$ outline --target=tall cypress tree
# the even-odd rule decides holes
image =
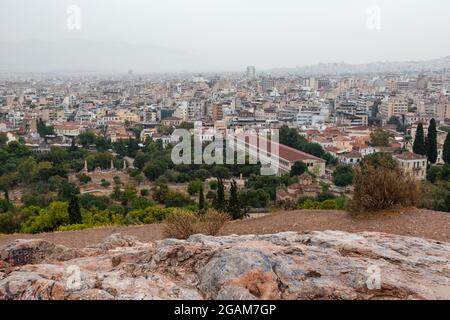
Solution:
[[[237,184],[235,180],[233,179],[231,183],[229,201],[228,199],[227,211],[230,216],[234,219],[241,219],[243,218],[245,213],[240,203],[237,192]]]
[[[438,154],[437,147],[437,135],[436,122],[434,118],[430,120],[430,122],[428,130],[427,143],[427,149],[426,147],[427,153],[428,161],[432,163],[436,163]]]
[[[223,180],[220,178],[217,179],[218,183],[217,190],[217,194],[213,202],[213,207],[217,210],[223,211],[226,209],[225,194]]]
[[[203,186],[202,186],[199,192],[199,210],[201,211],[205,209],[205,200]]]
[[[70,224],[81,224],[82,222],[82,218],[78,199],[76,195],[73,195],[70,201],[68,209],[69,219]]]
[[[422,123],[419,123],[417,127],[417,129],[414,142],[413,145],[413,152],[420,155],[426,155],[427,153],[427,151],[425,143],[424,132]]]
[[[78,148],[76,144],[75,139],[72,139],[71,143],[71,147],[69,149],[70,152],[74,152],[78,151]]]
[[[450,164],[450,133],[448,133],[444,144],[443,151],[443,159],[445,163]]]

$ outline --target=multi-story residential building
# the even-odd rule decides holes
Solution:
[[[387,121],[393,116],[397,116],[397,117],[408,113],[408,104],[406,100],[402,98],[391,98],[386,101],[383,101],[381,105],[380,113],[382,117],[385,121]]]
[[[255,66],[248,66],[246,72],[246,77],[250,79],[251,79],[255,78],[256,74],[256,70]]]
[[[271,78],[262,78],[260,83],[261,89],[262,92],[265,93],[269,91],[272,91],[275,87],[275,80]]]
[[[450,96],[446,96],[444,95],[440,97],[439,100],[437,107],[437,113],[438,117],[441,121],[445,121],[450,119]]]
[[[223,106],[218,104],[209,104],[207,108],[207,113],[208,117],[214,121],[221,120],[223,119]]]
[[[359,152],[354,151],[352,152],[348,152],[340,154],[338,156],[339,161],[344,164],[355,165],[359,164],[361,161],[363,157],[361,153]]]
[[[112,112],[111,113],[107,113],[103,116],[97,119],[97,125],[105,125],[109,123],[110,122],[120,122],[120,118],[119,117],[116,113]]]
[[[287,106],[279,111],[278,118],[279,120],[284,121],[293,121],[297,116],[299,112],[300,108],[297,106]]]
[[[81,133],[84,131],[84,127],[81,125],[77,123],[64,123],[66,124],[55,125],[54,128],[55,133],[57,136],[61,136],[72,137],[72,138],[76,137]]]
[[[357,126],[368,126],[368,114],[366,105],[360,105],[356,102],[348,101],[344,101],[339,104],[335,109],[335,121],[338,125]]]
[[[314,126],[319,123],[323,123],[329,120],[330,112],[329,108],[325,104],[320,106],[312,107],[302,107],[300,111],[296,117],[296,124],[300,126]]]
[[[393,156],[399,163],[400,168],[407,174],[417,180],[425,180],[427,172],[427,157],[419,155],[412,153],[404,153],[400,154],[393,154]]]
[[[85,110],[77,110],[75,114],[74,120],[77,122],[84,123],[88,123],[92,122],[95,118],[95,114],[93,112]]]
[[[171,117],[166,118],[160,122],[162,123],[160,124],[167,126],[179,126],[183,121],[183,119],[173,116]]]
[[[41,119],[45,122],[54,123],[59,123],[67,121],[65,111],[66,110],[54,108],[47,108],[45,109],[40,110],[39,115]]]
[[[201,118],[205,115],[205,101],[197,99],[193,99],[188,102],[187,109],[187,119],[191,121],[199,120]]]
[[[127,122],[138,122],[140,121],[140,117],[138,113],[133,111],[129,109],[121,109],[116,111],[116,114],[120,122],[124,123]]]

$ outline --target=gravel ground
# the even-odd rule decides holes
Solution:
[[[436,240],[444,242],[450,242],[450,213],[437,212],[417,209],[407,209],[400,211],[380,214],[371,217],[353,218],[343,211],[322,211],[318,210],[281,212],[270,214],[262,217],[240,221],[234,221],[227,224],[220,234],[268,234],[286,231],[311,231],[338,230],[352,232],[370,231],[412,236]],[[149,225],[124,227],[106,227],[79,231],[50,233],[35,235],[22,234],[14,235],[0,235],[0,246],[16,239],[40,238],[70,247],[82,248],[99,242],[109,235],[115,233],[120,233],[137,237],[141,241],[146,242],[163,239],[163,224],[153,224]]]

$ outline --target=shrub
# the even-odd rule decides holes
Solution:
[[[145,197],[148,196],[149,196],[150,192],[148,189],[141,189],[140,192],[141,196]]]
[[[208,209],[206,213],[199,216],[199,224],[197,228],[197,232],[214,236],[218,234],[220,230],[226,222],[230,220],[230,216],[228,214],[212,209]]]
[[[166,217],[169,214],[173,211],[172,209],[153,207],[149,207],[143,210],[134,210],[128,213],[125,219],[124,224],[149,224],[163,221]]]
[[[191,203],[191,200],[188,198],[183,194],[175,191],[171,191],[168,195],[164,202],[165,206],[168,208],[173,207],[177,207],[179,208],[184,207]]]
[[[301,175],[308,170],[307,166],[306,165],[303,161],[298,161],[296,162],[295,162],[291,169],[290,174],[292,176],[299,176]]]
[[[239,200],[241,204],[243,207],[262,208],[266,208],[268,205],[270,198],[269,194],[265,191],[262,189],[256,189],[258,190],[250,189],[243,189],[245,190],[241,190],[238,194]]]
[[[333,210],[337,208],[337,205],[335,200],[324,200],[320,205],[320,209],[325,210]]]
[[[199,209],[199,205],[195,203],[193,204],[191,204],[184,207],[182,208],[185,210],[193,212],[197,212],[201,209]]]
[[[277,200],[276,205],[276,207],[281,208],[284,210],[293,210],[297,208],[295,201],[288,199],[284,200]]]
[[[109,209],[103,210],[98,210],[94,208],[89,211],[85,210],[82,210],[83,225],[95,226],[118,225],[123,224],[123,215],[114,212]]]
[[[169,214],[165,220],[165,224],[163,232],[166,237],[180,239],[186,239],[191,235],[195,234],[195,225],[198,221],[196,214],[189,211],[183,210],[175,210],[173,213]]]
[[[120,178],[119,176],[115,176],[114,175],[113,180],[116,185],[120,185],[122,183]]]
[[[60,226],[58,227],[57,231],[63,232],[72,231],[82,230],[93,227],[92,225],[82,224],[72,224],[74,225],[70,225]]]
[[[433,210],[438,211],[450,212],[450,188],[449,184],[441,181],[434,184],[429,182],[425,182],[421,184],[420,195],[417,205],[417,207],[421,208],[425,208]]]
[[[165,222],[164,233],[166,237],[181,239],[185,239],[194,234],[200,233],[208,235],[217,235],[225,223],[230,220],[230,216],[227,214],[216,210],[210,209],[203,214],[198,214],[185,210],[179,210],[179,209],[167,215]]]
[[[317,201],[322,202],[326,201],[327,200],[333,200],[337,197],[334,194],[328,191],[324,192],[323,192],[317,195]]]
[[[337,186],[345,187],[351,185],[353,180],[353,167],[350,165],[338,165],[333,173],[333,183]]]
[[[103,188],[108,188],[111,184],[110,182],[103,179],[102,178],[101,185]]]
[[[335,199],[337,208],[339,210],[345,210],[347,207],[347,198],[345,196],[341,196]]]
[[[111,200],[108,197],[104,196],[95,196],[91,194],[84,194],[79,196],[79,202],[81,207],[85,209],[90,209],[95,207],[96,208],[100,210],[104,210],[111,204]]]
[[[217,180],[213,180],[209,182],[209,186],[211,190],[217,190],[218,184]]]
[[[144,197],[137,197],[139,198],[132,199],[131,202],[131,207],[133,210],[144,209],[151,207],[155,205],[154,202]]]
[[[125,219],[124,223],[127,224],[142,224],[140,223],[146,224],[150,224],[155,222],[155,220],[153,216],[144,210],[133,210],[128,213]]]
[[[80,183],[85,184],[89,183],[92,179],[84,173],[80,173],[76,175],[78,176],[77,177],[80,182]]]
[[[308,199],[301,205],[301,209],[311,210],[312,209],[319,209],[320,207],[320,202],[309,199]]]
[[[359,168],[355,169],[354,186],[355,190],[353,198],[349,205],[349,210],[353,213],[370,212],[403,207],[414,206],[418,197],[418,188],[416,182],[399,168],[397,163],[389,154],[374,154],[364,159]]]
[[[60,225],[69,225],[68,203],[64,202],[54,202],[50,204],[49,209],[44,209],[40,210],[39,214],[35,216],[30,217],[26,222],[22,224],[22,232],[29,233],[35,233],[48,232],[56,230]]]
[[[192,196],[200,192],[200,191],[203,187],[203,182],[199,180],[195,180],[190,182],[187,188],[188,193]]]
[[[301,196],[303,197],[299,197],[297,201],[297,203],[299,207],[300,209],[301,207],[307,200],[311,200],[314,201],[314,199],[306,196]]]
[[[15,210],[15,211],[0,213],[0,233],[5,233],[7,234],[19,232],[21,228],[21,224],[23,223],[31,217],[37,215],[41,209],[38,207],[28,207],[30,208],[25,208],[19,211]]]

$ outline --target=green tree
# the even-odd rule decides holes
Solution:
[[[329,156],[322,147],[322,146],[316,143],[312,143],[307,141],[303,136],[301,136],[297,130],[293,128],[289,128],[287,125],[283,125],[279,132],[279,139],[280,143],[301,151],[311,154],[317,157],[323,158],[328,161]]]
[[[436,164],[438,154],[437,149],[437,135],[436,122],[434,118],[430,120],[429,129],[428,127],[427,146],[426,146],[428,161],[429,161],[434,164],[435,162]]]
[[[199,210],[204,210],[205,208],[205,200],[203,186],[202,186],[199,192]]]
[[[413,152],[420,155],[426,155],[427,153],[425,142],[423,126],[422,123],[419,123],[417,127],[417,129],[414,142],[413,145]]]
[[[80,134],[79,133],[78,139],[80,144],[85,148],[95,143],[96,137],[95,133],[91,131],[87,131]]]
[[[431,182],[431,183],[435,183],[438,179],[439,178],[441,173],[441,169],[436,166],[430,166],[430,167],[427,171],[427,180]]]
[[[53,126],[46,126],[46,124],[40,118],[37,124],[37,131],[41,137],[44,137],[48,135],[54,135],[54,130]]]
[[[264,190],[262,189],[245,189],[239,192],[239,197],[240,203],[243,207],[254,208],[266,208],[268,205],[270,198],[269,194]]]
[[[199,180],[195,180],[190,182],[187,188],[187,190],[190,195],[194,195],[200,192],[203,188],[203,182]]]
[[[377,130],[371,133],[370,137],[371,141],[371,145],[375,147],[385,147],[389,146],[389,142],[390,136],[388,132],[381,129],[377,129]]]
[[[36,172],[37,167],[37,163],[35,159],[32,157],[28,157],[22,161],[18,167],[19,176],[21,180],[22,183],[28,183],[32,181],[33,177]]]
[[[445,163],[450,164],[450,133],[448,133],[446,137],[446,138],[443,149],[443,159]]]
[[[302,161],[298,161],[294,163],[294,164],[291,168],[290,175],[293,176],[299,176],[303,174],[303,173],[307,171],[307,167],[305,163]]]
[[[228,214],[233,218],[231,219],[241,219],[245,216],[245,212],[239,200],[236,181],[234,179],[231,181],[230,194],[229,199],[227,204],[227,208],[226,210]]]
[[[224,211],[226,206],[225,199],[225,194],[223,180],[220,178],[218,178],[217,181],[217,194],[215,198],[214,197],[213,206],[214,208],[220,211]]]
[[[71,199],[69,203],[68,209],[69,221],[70,224],[82,224],[82,219],[79,202],[78,197],[74,195]]]
[[[71,147],[69,149],[70,152],[77,152],[79,149],[77,145],[76,146],[76,142],[75,139],[72,139],[71,143]]]
[[[133,178],[133,179],[139,186],[144,180],[144,176],[143,178],[142,174],[137,174],[139,175],[135,175]]]
[[[167,162],[161,159],[157,159],[159,160],[152,161],[148,163],[147,164],[143,170],[145,175],[150,181],[154,181],[155,180],[163,174],[167,170],[168,166]]]
[[[104,152],[111,148],[111,144],[110,140],[103,136],[98,136],[100,137],[96,137],[95,140],[96,150],[99,152]]]
[[[85,184],[89,183],[92,179],[84,173],[80,173],[76,175],[78,176],[77,177],[80,182],[80,183]]]
[[[333,173],[333,182],[336,186],[340,186],[343,187],[351,185],[353,180],[353,167],[350,165],[338,165]]]
[[[381,100],[376,100],[375,102],[374,100],[374,105],[372,107],[372,112],[371,114],[372,118],[376,118],[379,111],[379,105],[381,105]]]
[[[8,143],[8,138],[6,134],[5,133],[1,133],[0,136],[0,144],[1,146],[6,145],[7,141]]]

